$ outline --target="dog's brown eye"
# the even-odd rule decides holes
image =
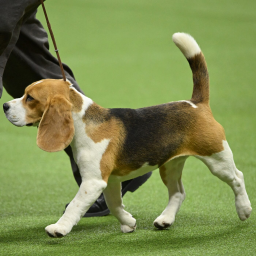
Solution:
[[[27,102],[34,100],[34,98],[29,95],[28,95],[26,99],[26,103]]]

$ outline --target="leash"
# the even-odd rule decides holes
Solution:
[[[51,28],[51,27],[48,17],[44,4],[43,0],[40,0],[43,10],[46,20],[47,24],[51,37],[55,50],[58,60],[61,71],[62,72],[63,80],[66,81],[66,78],[63,66],[60,58],[59,51],[57,47],[53,32]]]

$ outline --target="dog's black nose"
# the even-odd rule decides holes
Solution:
[[[3,109],[5,113],[7,112],[10,107],[8,103],[4,103],[3,105]]]

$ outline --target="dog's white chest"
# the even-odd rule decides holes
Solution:
[[[72,115],[74,120],[75,134],[73,140],[70,145],[71,145],[74,157],[75,160],[79,168],[81,176],[83,177],[87,175],[96,175],[97,177],[101,177],[100,164],[102,157],[108,146],[110,139],[103,139],[102,141],[95,143],[91,138],[87,136],[86,131],[85,123],[83,121],[81,117],[81,113],[76,113]]]

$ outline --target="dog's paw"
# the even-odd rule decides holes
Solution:
[[[251,203],[250,202],[248,198],[247,194],[243,196],[237,196],[236,199],[235,203],[238,216],[239,216],[240,220],[244,221],[245,220],[249,218],[252,211]]]
[[[52,224],[48,226],[45,229],[46,232],[50,237],[55,238],[62,238],[62,237],[67,235],[70,231],[71,230],[68,230],[65,226],[58,224]]]
[[[131,233],[135,231],[136,229],[136,222],[134,226],[122,225],[121,226],[121,231],[124,233]]]
[[[132,217],[132,215],[128,213],[127,216],[130,217],[126,219],[125,222],[121,223],[121,231],[124,233],[130,233],[136,230],[136,219]]]
[[[241,220],[243,221],[249,218],[252,211],[252,207],[245,207],[241,209],[239,209],[238,215],[240,219]]]
[[[249,204],[248,206],[238,207],[237,208],[237,213],[240,219],[241,220],[243,221],[249,218],[252,211],[252,208]]]
[[[170,219],[168,219],[163,216],[159,216],[154,222],[155,223],[153,223],[156,228],[161,229],[167,229],[173,224],[174,220],[174,218]]]

